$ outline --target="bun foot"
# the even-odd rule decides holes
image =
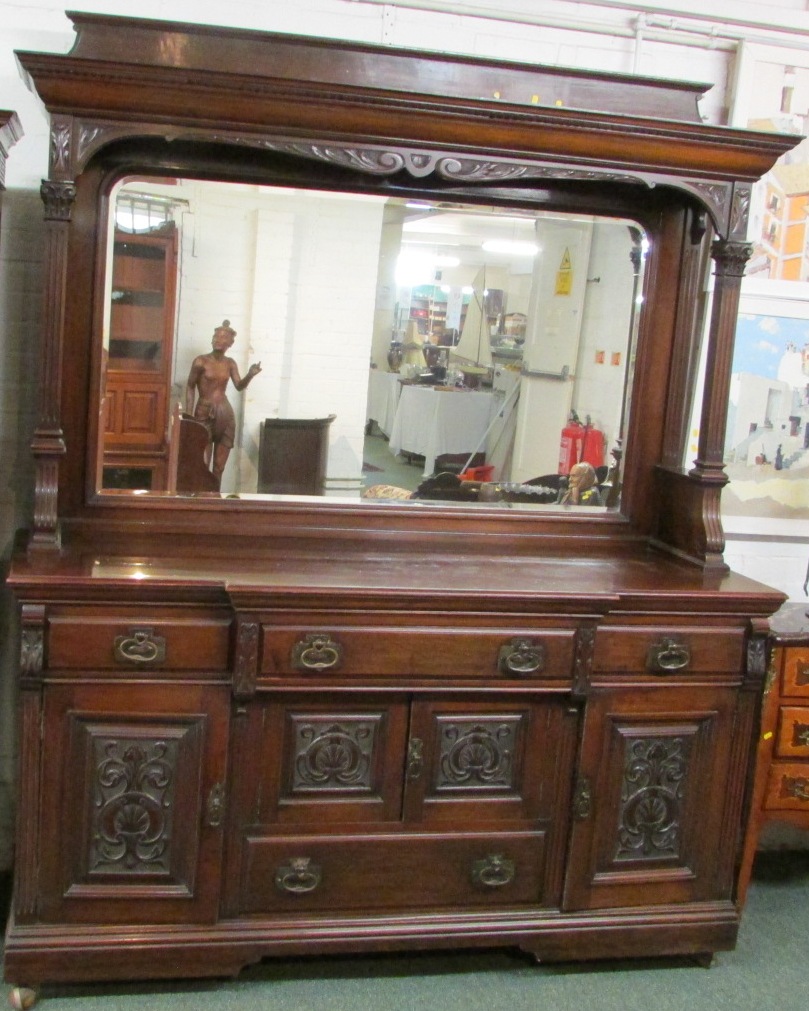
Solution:
[[[13,987],[9,993],[9,1002],[11,1007],[17,1011],[25,1011],[33,1007],[37,999],[37,991],[33,989],[24,987]]]

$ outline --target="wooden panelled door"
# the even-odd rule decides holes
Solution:
[[[104,381],[104,412],[103,487],[132,488],[165,489],[168,447],[169,390],[171,385],[177,262],[177,230],[172,221],[147,233],[115,232],[108,351]]]

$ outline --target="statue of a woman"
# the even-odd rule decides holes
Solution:
[[[235,414],[225,394],[228,382],[232,381],[237,391],[243,391],[261,370],[261,363],[251,364],[245,377],[241,378],[236,362],[224,353],[233,345],[236,334],[227,319],[213,331],[212,352],[195,357],[187,379],[185,411],[205,426],[208,431],[209,441],[205,451],[205,464],[211,467],[214,478],[220,480],[235,438]]]

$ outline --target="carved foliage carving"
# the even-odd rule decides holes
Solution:
[[[515,775],[514,758],[520,721],[519,716],[477,721],[469,724],[454,722],[441,725],[436,788],[441,789],[475,788],[513,788]]]
[[[373,716],[365,718],[348,718],[337,721],[333,716],[321,720],[308,717],[303,719],[294,718],[294,747],[292,792],[332,791],[336,790],[369,791],[373,788],[372,778],[374,751],[378,741],[380,718]]]
[[[678,857],[681,843],[681,817],[683,794],[687,776],[690,748],[682,737],[663,738],[662,737],[632,739],[627,748],[622,787],[620,820],[616,861]]]
[[[251,697],[255,692],[258,664],[259,625],[255,622],[244,621],[239,623],[237,631],[236,646],[234,665],[234,693],[236,698],[243,699]]]
[[[178,742],[163,739],[126,741],[99,736],[93,740],[95,767],[90,870],[141,873],[169,872]]]
[[[30,677],[38,675],[43,670],[44,644],[44,634],[42,628],[24,627],[21,632],[20,653],[20,669],[23,677]]]
[[[536,178],[619,181],[636,183],[645,181],[641,175],[607,173],[563,165],[538,165],[534,163],[460,158],[447,153],[369,148],[346,148],[338,145],[288,140],[264,141],[261,145],[265,149],[318,160],[374,175],[392,175],[402,170],[418,179],[434,174],[449,179],[468,181],[507,181]],[[257,142],[250,137],[228,138],[253,145]]]

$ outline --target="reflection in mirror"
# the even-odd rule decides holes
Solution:
[[[261,493],[539,506],[545,509],[619,505],[620,447],[625,433],[642,278],[644,236],[634,222],[513,208],[417,202],[379,196],[182,179],[160,181],[130,178],[119,183],[112,198],[103,312],[98,483],[101,492],[259,497]]]

